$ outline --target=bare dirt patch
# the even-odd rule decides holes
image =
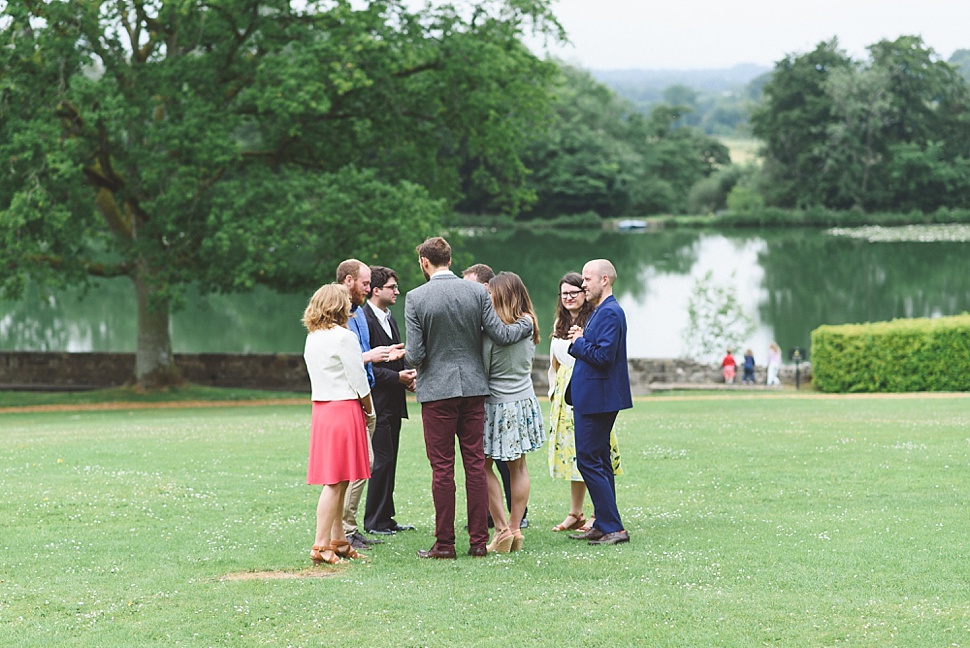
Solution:
[[[218,579],[221,581],[277,580],[294,579],[306,579],[327,578],[337,575],[341,570],[330,567],[322,567],[318,568],[307,568],[296,571],[277,570],[251,571],[236,572],[227,574]]]

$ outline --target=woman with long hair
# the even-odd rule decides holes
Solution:
[[[495,529],[492,542],[488,546],[489,551],[506,552],[522,549],[524,539],[519,526],[529,499],[530,481],[525,454],[540,448],[545,439],[541,410],[534,392],[531,374],[536,345],[539,341],[538,324],[531,299],[519,276],[510,272],[501,272],[490,281],[488,286],[495,311],[503,322],[510,325],[525,315],[533,320],[533,335],[508,346],[497,346],[486,336],[483,342],[483,359],[489,383],[489,394],[485,406],[484,448],[490,510]],[[510,472],[511,512],[506,517],[502,486],[493,469],[495,459],[505,462]]]
[[[312,397],[311,432],[307,478],[307,484],[323,485],[316,511],[316,533],[310,556],[314,563],[337,564],[342,558],[353,559],[361,557],[348,541],[343,528],[342,516],[345,494],[351,481],[370,478],[370,464],[368,432],[373,432],[376,418],[358,339],[347,327],[351,306],[349,290],[336,283],[321,286],[311,298],[303,316],[303,323],[308,332],[305,345],[304,357],[311,383]]]
[[[586,493],[586,486],[576,464],[575,433],[572,407],[565,402],[565,392],[571,378],[575,360],[568,352],[570,343],[568,333],[571,326],[584,327],[595,309],[586,299],[586,294],[582,287],[583,277],[579,273],[569,272],[561,280],[559,286],[559,298],[550,349],[549,394],[551,403],[549,428],[550,440],[548,453],[550,474],[554,479],[565,479],[571,482],[569,513],[561,523],[555,525],[551,530],[560,531],[591,528],[594,518],[586,519],[583,510]],[[622,474],[615,430],[610,433],[611,461],[615,475]]]

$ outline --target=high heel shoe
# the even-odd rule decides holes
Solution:
[[[520,530],[516,530],[513,535],[513,539],[510,547],[510,551],[514,552],[519,551],[523,548],[524,541],[524,537]]]
[[[508,553],[511,549],[514,539],[514,533],[509,529],[507,528],[501,532],[496,531],[492,541],[486,548],[488,553]]]
[[[331,540],[331,548],[336,555],[342,558],[351,559],[351,560],[363,558],[362,554],[358,553],[351,545],[349,541]]]
[[[340,557],[333,551],[329,545],[314,545],[311,549],[310,556],[312,561],[317,564],[324,563],[332,565],[340,563]]]

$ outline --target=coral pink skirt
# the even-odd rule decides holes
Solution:
[[[364,414],[359,400],[338,401],[312,401],[311,433],[307,477],[307,484],[331,485],[344,481],[351,481],[370,478],[369,445]]]

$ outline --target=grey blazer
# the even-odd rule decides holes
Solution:
[[[499,345],[507,345],[533,334],[531,318],[524,317],[512,325],[504,325],[495,312],[485,286],[448,273],[435,275],[425,284],[408,292],[406,296],[405,313],[406,335],[405,362],[418,371],[416,387],[417,399],[420,403],[458,397],[485,396],[489,393],[488,382],[481,355],[482,336],[483,331]]]

